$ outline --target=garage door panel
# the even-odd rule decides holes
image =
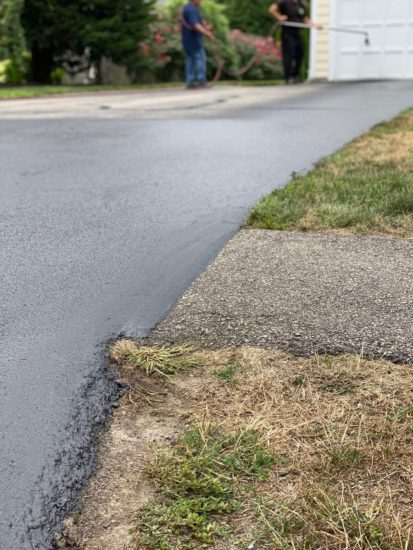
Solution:
[[[382,64],[382,56],[380,51],[376,52],[371,51],[368,55],[364,56],[359,56],[359,65],[357,73],[358,75],[362,74],[364,79],[376,79],[381,78]]]
[[[340,7],[340,15],[343,25],[350,24],[356,24],[360,19],[360,15],[361,5],[359,0],[342,0],[342,3]]]
[[[413,78],[413,51],[412,51],[408,53],[407,58],[407,77],[409,78]]]
[[[407,46],[408,51],[411,49],[413,49],[413,21],[407,25],[407,40],[408,48]]]
[[[391,19],[401,19],[405,21],[408,16],[408,8],[410,3],[411,5],[411,0],[391,0],[386,3],[386,8],[387,16]]]
[[[412,64],[413,46],[413,0],[332,0],[336,5],[336,12],[334,25],[368,31],[370,39],[370,46],[365,46],[364,38],[354,34],[338,34],[333,36],[331,61],[332,65],[332,78],[338,80],[388,78],[411,78],[413,70]]]
[[[359,44],[359,49],[360,55],[365,55],[367,56],[376,51],[381,53],[383,50],[385,38],[383,31],[383,27],[380,23],[380,25],[370,26],[366,26],[362,28],[369,33],[369,39],[370,43],[367,45],[363,38],[361,46]]]
[[[358,53],[355,59],[354,55],[349,54],[341,57],[339,70],[341,75],[342,74],[345,79],[352,79],[357,77],[355,69],[355,63]]]
[[[395,51],[405,53],[406,49],[404,45],[408,43],[408,29],[405,23],[400,24],[393,24],[384,28],[383,30],[384,38],[383,44],[386,52],[387,51],[391,50],[392,54]]]
[[[404,78],[406,74],[407,67],[406,66],[406,57],[405,52],[395,52],[391,53],[386,53],[383,57],[383,75],[386,75],[387,78]]]
[[[365,0],[363,1],[357,0],[360,6],[359,20],[364,22],[369,20],[377,22],[377,21],[381,22],[383,14],[383,0]]]

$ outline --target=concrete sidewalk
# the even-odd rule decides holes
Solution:
[[[378,237],[367,237],[254,230],[242,230],[226,247],[217,258],[186,292],[166,320],[161,323],[151,335],[151,342],[172,342],[195,341],[216,347],[246,344],[265,347],[276,347],[302,356],[316,352],[337,354],[354,353],[401,362],[413,363],[413,243],[409,240],[395,240]]]
[[[312,83],[294,87],[276,86],[220,86],[210,89],[190,91],[183,89],[169,89],[124,91],[123,90],[93,93],[65,94],[31,98],[0,100],[0,119],[18,120],[71,119],[81,119],[87,116],[100,119],[116,119],[120,118],[135,119],[161,119],[168,117],[191,118],[195,116],[203,118],[236,112],[241,109],[266,107],[271,102],[284,100],[293,101],[315,93],[328,92],[332,85],[322,83]],[[404,89],[406,85],[395,83],[397,89]]]

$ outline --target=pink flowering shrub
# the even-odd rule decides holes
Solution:
[[[245,66],[252,57],[256,55],[256,63],[243,77],[247,79],[276,79],[282,77],[282,56],[281,52],[276,46],[274,40],[270,37],[261,37],[247,34],[237,29],[231,32],[229,37],[232,45],[234,46],[240,59],[240,67]]]
[[[165,81],[182,80],[184,63],[184,58],[182,49],[179,23],[173,21],[165,15],[160,13],[150,27],[147,39],[139,44],[139,63],[135,71],[135,80],[158,81]]]

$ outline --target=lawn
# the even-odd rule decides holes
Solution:
[[[141,90],[162,88],[183,87],[182,83],[168,83],[166,84],[150,84],[128,85],[76,85],[72,86],[68,85],[61,85],[57,86],[49,85],[7,86],[0,86],[0,99],[12,99],[38,97],[63,94],[115,91]]]
[[[280,230],[321,231],[335,231],[365,234],[391,235],[396,237],[413,238],[413,110],[409,110],[391,121],[377,126],[368,133],[352,142],[337,153],[319,163],[314,170],[305,175],[298,175],[282,189],[278,189],[261,199],[253,209],[247,221],[247,227]]]
[[[113,345],[109,353],[130,388],[117,415],[105,449],[112,457],[100,476],[94,480],[80,516],[72,526],[76,530],[80,529],[95,546],[148,550],[165,550],[213,547],[218,550],[234,549],[311,550],[326,548],[330,550],[359,549],[405,550],[413,548],[412,474],[413,374],[411,367],[354,356],[331,357],[324,354],[302,359],[279,351],[247,348],[207,351],[190,347],[144,347],[130,340],[121,340]],[[109,483],[115,484],[103,499]]]
[[[61,94],[83,93],[94,92],[148,90],[176,88],[184,88],[184,82],[170,82],[166,83],[143,84],[127,85],[74,85],[76,86],[64,85],[55,86],[51,85],[39,86],[34,85],[22,86],[0,86],[0,100],[9,99],[40,97]],[[276,80],[253,81],[245,80],[235,81],[223,80],[218,83],[219,86],[235,85],[236,86],[269,86],[282,84],[282,81]]]

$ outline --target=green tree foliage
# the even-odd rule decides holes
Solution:
[[[69,50],[78,52],[82,48],[80,35],[82,26],[82,19],[79,12],[79,1],[67,2],[59,0],[26,0],[22,16],[22,20],[31,54],[31,61],[32,77],[35,82],[44,83],[50,83],[50,75],[55,65],[55,58]]]
[[[21,16],[24,0],[1,0],[0,5],[0,59],[8,59],[9,61],[7,70],[8,74],[8,81],[17,82],[23,80],[26,68],[24,55],[26,46],[24,34],[21,22]]]
[[[232,29],[239,29],[245,32],[262,36],[266,36],[269,32],[274,22],[268,12],[269,7],[276,0],[218,0],[225,8],[225,12],[229,19],[230,25]]]
[[[145,35],[151,15],[154,0],[71,0],[26,0],[22,20],[32,55],[32,75],[34,80],[40,82],[49,82],[51,72],[56,65],[56,59],[70,51],[76,54],[82,54],[86,48],[90,48],[92,60],[98,63],[103,56],[109,57],[114,61],[129,66],[133,57],[137,55],[138,43]]]
[[[138,44],[147,34],[149,24],[152,19],[153,0],[92,0],[94,1],[83,0],[81,9],[85,23],[83,35],[83,42],[91,48],[92,59],[97,61],[104,56],[109,57],[115,62],[129,67],[136,57],[138,50]]]

